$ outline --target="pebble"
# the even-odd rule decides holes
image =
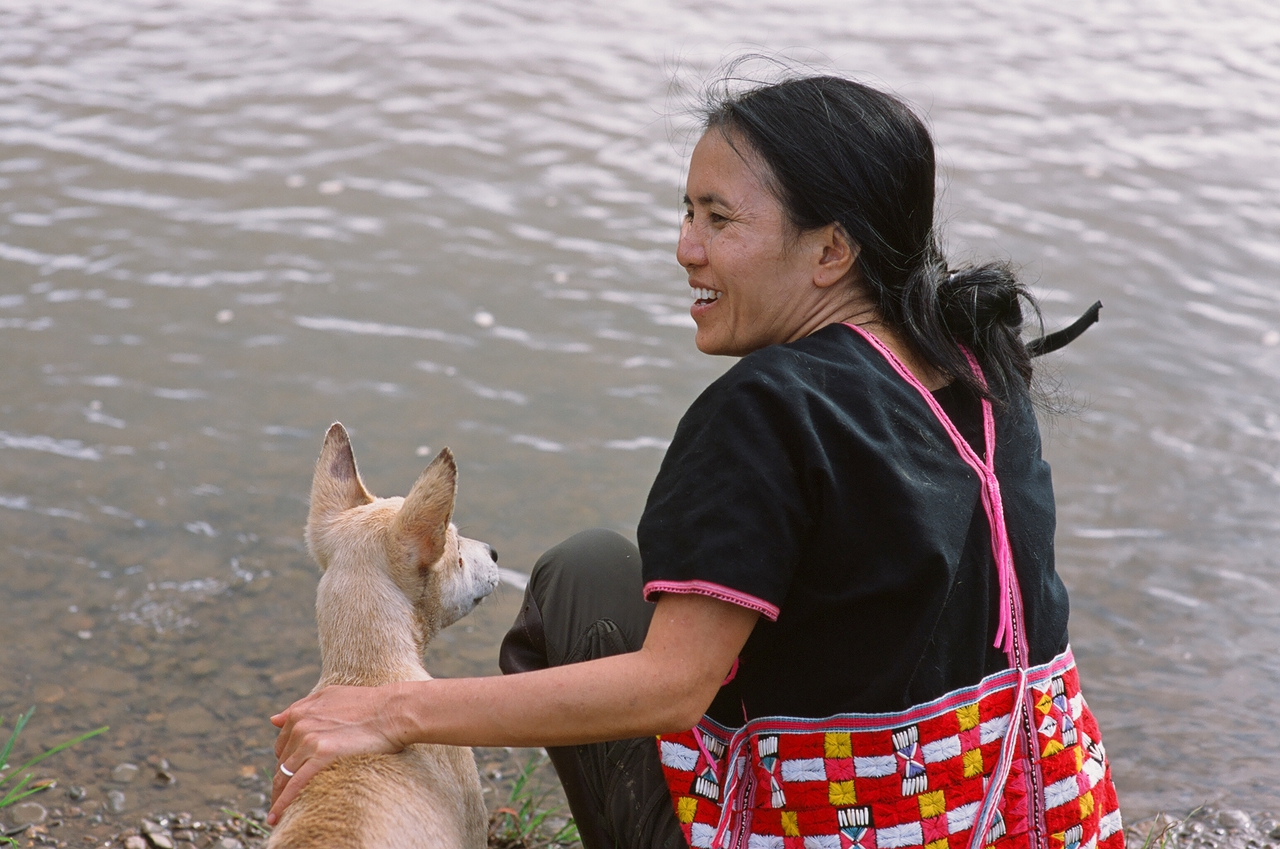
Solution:
[[[23,802],[14,805],[8,809],[8,815],[14,827],[23,827],[43,823],[47,817],[47,810],[39,804],[34,802]]]
[[[147,841],[142,837],[137,835],[133,835],[126,838],[124,842],[125,849],[148,849]]]
[[[1252,825],[1252,821],[1248,814],[1243,811],[1235,809],[1226,809],[1218,812],[1215,820],[1218,825],[1225,828],[1233,830],[1248,830]]]
[[[215,849],[244,849],[244,844],[239,840],[233,837],[224,837],[214,844]]]
[[[73,801],[80,801],[86,798],[87,794],[87,790],[82,786],[74,786],[74,785],[67,788],[67,797]]]
[[[107,808],[113,813],[121,813],[125,810],[126,804],[126,796],[122,791],[116,790],[112,790],[107,792]]]
[[[199,678],[208,676],[218,671],[219,665],[217,661],[211,658],[202,658],[195,661],[188,667],[188,671],[195,677]]]
[[[131,763],[121,763],[112,769],[111,774],[112,780],[118,783],[129,783],[135,779],[139,771],[139,767]]]
[[[175,849],[175,845],[173,839],[165,832],[148,833],[147,838],[155,849]]]

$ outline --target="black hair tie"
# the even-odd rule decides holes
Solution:
[[[1101,301],[1097,301],[1089,307],[1081,317],[1067,327],[1030,341],[1026,346],[1028,353],[1032,357],[1037,357],[1060,349],[1076,339],[1087,329],[1099,320],[1099,313],[1102,306]]]

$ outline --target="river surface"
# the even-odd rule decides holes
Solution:
[[[731,363],[694,350],[687,284],[673,259],[692,95],[724,57],[759,49],[889,87],[929,116],[943,164],[941,204],[951,256],[1012,258],[1039,292],[1050,328],[1103,300],[1102,324],[1042,365],[1071,409],[1043,420],[1059,503],[1058,565],[1073,598],[1072,639],[1129,818],[1216,801],[1258,809],[1274,803],[1280,768],[1280,510],[1280,6],[1268,2],[849,2],[287,2],[8,2],[0,10],[0,713],[38,706],[20,751],[105,723],[112,731],[48,763],[48,772],[100,799],[121,788],[129,811],[252,807],[273,764],[268,716],[308,690],[319,673],[312,608],[317,574],[300,541],[312,465],[330,421],[344,421],[371,490],[402,495],[437,449],[448,444],[460,463],[459,524],[500,550],[503,566],[526,573],[541,550],[579,529],[602,524],[631,535],[675,422],[697,393]],[[437,675],[494,674],[497,645],[521,595],[508,585],[429,648],[428,668]],[[121,761],[144,765],[139,779],[117,787],[109,771]],[[163,758],[177,783],[162,787],[148,777]]]

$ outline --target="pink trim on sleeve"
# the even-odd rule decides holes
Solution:
[[[727,602],[756,611],[771,621],[776,621],[779,614],[779,608],[759,598],[711,582],[698,580],[688,581],[652,581],[644,585],[643,593],[646,601],[655,601],[654,597],[660,593],[693,594],[701,595]]]

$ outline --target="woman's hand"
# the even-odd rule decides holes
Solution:
[[[639,651],[509,676],[400,682],[377,687],[329,686],[301,700],[271,720],[282,729],[275,746],[279,764],[294,776],[278,771],[273,782],[273,804],[267,821],[272,825],[310,779],[337,758],[357,754],[398,752],[411,742],[466,746],[567,746],[684,730],[694,725],[711,702],[754,627],[759,614],[753,610],[705,596],[666,593],[658,600],[644,645]]]
[[[275,745],[275,753],[280,766],[274,776],[271,808],[267,824],[275,825],[281,814],[314,775],[340,757],[361,754],[396,753],[406,745],[397,735],[398,724],[392,714],[391,706],[399,689],[397,683],[379,687],[328,686],[296,702],[283,712],[271,717],[271,722],[281,729]]]

